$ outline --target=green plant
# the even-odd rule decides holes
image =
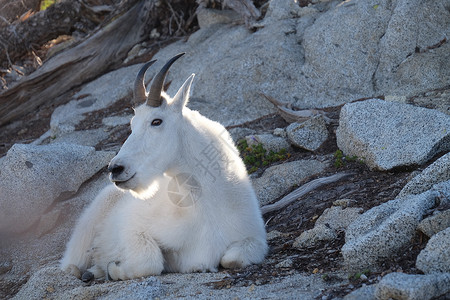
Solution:
[[[252,173],[258,170],[259,168],[267,166],[274,162],[285,160],[290,157],[290,153],[287,153],[286,149],[282,149],[277,152],[272,151],[268,151],[264,148],[262,144],[258,144],[249,146],[246,140],[243,139],[238,142],[238,149],[245,164],[249,173]]]
[[[363,163],[363,160],[358,158],[357,156],[345,156],[342,151],[338,149],[334,154],[335,159],[334,166],[337,168],[343,167],[345,163],[345,161],[349,162],[356,161]]]
[[[338,149],[334,154],[335,161],[334,164],[335,167],[339,168],[343,166],[343,160],[342,162],[343,157],[343,153],[342,151]]]
[[[365,270],[353,274],[349,274],[348,278],[350,279],[348,280],[354,280],[352,281],[359,280],[361,277],[361,275],[369,276],[371,272],[370,271],[369,269],[365,269]]]
[[[57,2],[56,0],[45,0],[41,1],[40,7],[40,11],[46,10],[49,7]]]

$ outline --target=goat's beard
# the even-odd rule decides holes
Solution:
[[[137,188],[130,190],[131,194],[135,197],[142,200],[147,200],[153,197],[159,189],[160,185],[158,181],[157,180],[153,180],[151,184],[143,188]]]

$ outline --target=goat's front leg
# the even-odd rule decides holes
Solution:
[[[144,233],[137,233],[133,236],[130,236],[122,257],[120,261],[112,261],[108,262],[106,267],[107,275],[111,280],[123,280],[144,277],[152,275],[160,275],[164,267],[164,259],[161,250],[155,240]]]
[[[94,266],[89,271],[93,273],[94,277],[105,277],[114,280],[123,280],[161,274],[163,270],[164,260],[162,252],[156,241],[146,229],[147,225],[136,213],[132,214],[127,208],[118,211],[109,218],[95,241]],[[132,218],[127,216],[135,216]]]
[[[268,248],[265,240],[251,237],[233,243],[228,247],[223,256],[220,263],[225,268],[240,268],[245,267],[249,265],[258,263],[262,262],[266,253]]]
[[[70,240],[67,245],[67,248],[61,262],[61,269],[80,278],[82,273],[91,265],[93,241],[95,236],[97,233],[98,225],[103,222],[113,208],[120,199],[122,193],[117,190],[114,186],[110,185],[103,190],[83,213],[76,226]]]

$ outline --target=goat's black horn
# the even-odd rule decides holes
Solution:
[[[148,95],[147,98],[146,104],[153,107],[159,107],[162,103],[161,93],[163,88],[165,78],[172,64],[179,58],[185,54],[186,53],[180,53],[169,60],[155,77],[152,84]]]
[[[147,96],[145,84],[144,80],[145,74],[147,70],[152,64],[156,62],[156,60],[152,60],[152,61],[146,63],[139,71],[134,84],[134,103],[140,104],[145,102],[147,98]]]

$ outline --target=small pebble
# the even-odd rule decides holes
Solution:
[[[292,259],[288,258],[284,260],[279,263],[274,267],[278,268],[291,268],[293,264],[293,263]]]

